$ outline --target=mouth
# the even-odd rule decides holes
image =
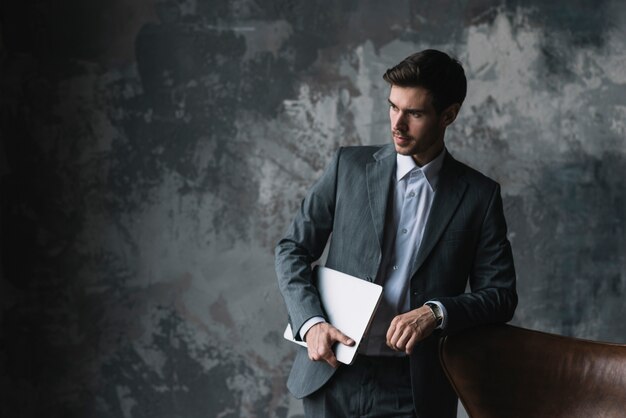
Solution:
[[[401,146],[404,145],[408,144],[411,140],[411,138],[407,136],[404,136],[394,133],[393,136],[394,141],[396,144]]]

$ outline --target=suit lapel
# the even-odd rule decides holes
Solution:
[[[409,277],[413,277],[440,238],[442,234],[458,207],[466,190],[467,184],[460,175],[459,168],[459,163],[447,152],[440,174],[440,177],[435,196],[428,218],[422,240],[413,266],[410,273]]]
[[[366,167],[367,185],[368,198],[373,222],[376,233],[378,239],[379,249],[383,249],[383,237],[385,222],[385,216],[388,200],[390,187],[393,176],[393,171],[396,165],[395,151],[392,146],[387,145],[376,152],[373,156],[375,161],[368,163]]]

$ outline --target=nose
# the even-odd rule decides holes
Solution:
[[[404,132],[406,129],[406,122],[404,112],[400,111],[399,111],[394,114],[392,114],[391,119],[392,125],[392,129],[396,131]]]

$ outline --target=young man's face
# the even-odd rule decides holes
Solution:
[[[411,155],[419,166],[423,165],[429,162],[440,153],[444,145],[443,139],[446,125],[443,121],[441,115],[438,115],[433,105],[431,96],[427,90],[421,87],[401,87],[392,85],[388,101],[390,105],[389,114],[392,134],[396,152],[403,155]]]

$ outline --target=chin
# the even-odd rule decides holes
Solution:
[[[398,154],[407,156],[411,156],[415,154],[416,154],[416,152],[413,148],[409,147],[403,147],[396,144],[393,145],[395,145],[395,149]]]

